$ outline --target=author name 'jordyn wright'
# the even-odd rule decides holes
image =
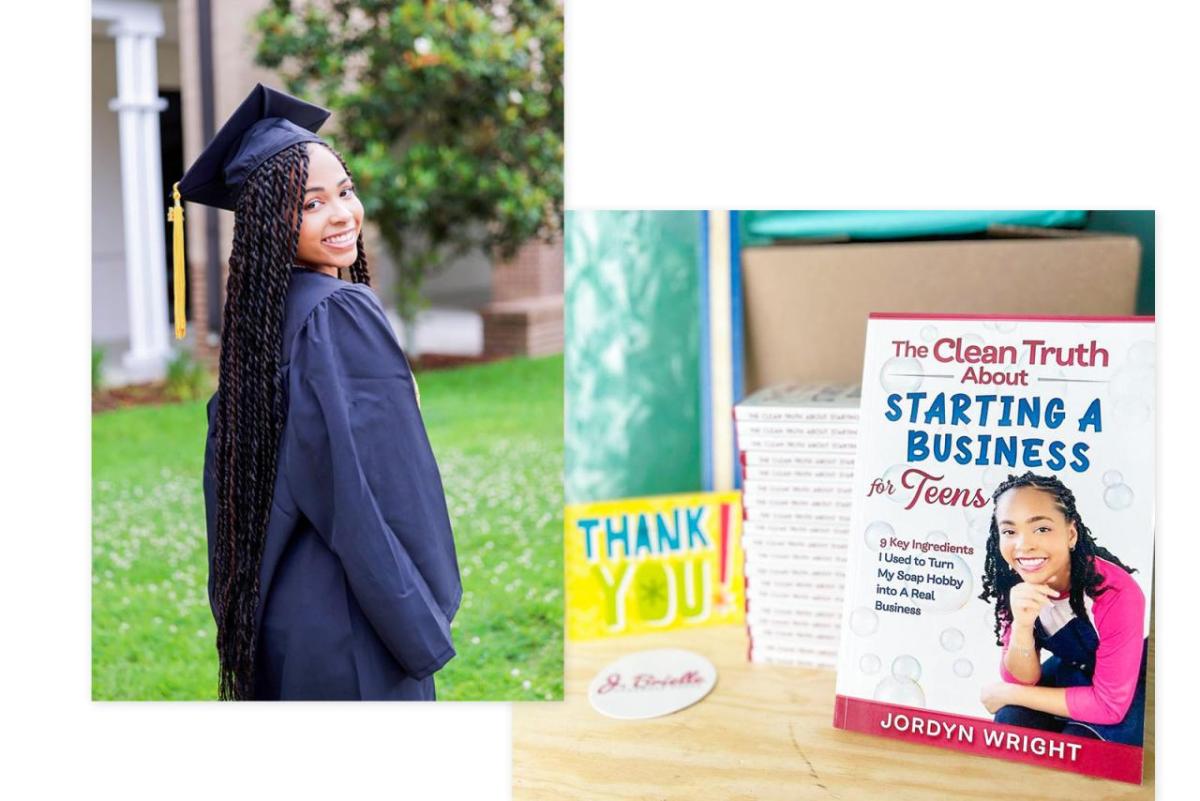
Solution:
[[[997,750],[1026,753],[1060,759],[1069,762],[1076,762],[1083,745],[1041,735],[1020,733],[981,725],[983,743],[987,747]],[[976,725],[892,712],[888,712],[879,724],[881,729],[923,735],[933,739],[943,739],[951,742],[976,743]]]

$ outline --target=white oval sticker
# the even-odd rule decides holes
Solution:
[[[644,719],[666,715],[690,706],[705,697],[715,685],[717,672],[712,663],[701,655],[681,649],[659,649],[639,652],[625,656],[601,670],[590,683],[588,694],[592,706],[604,715],[620,719]]]

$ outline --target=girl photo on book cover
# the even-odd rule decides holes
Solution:
[[[982,701],[996,722],[1140,746],[1143,742],[1147,641],[1143,636],[1144,594],[1130,575],[1135,570],[1102,546],[1084,523],[1071,490],[1057,477],[1027,473],[1009,476],[993,493],[994,510],[986,552],[982,599],[994,602],[997,643],[1002,646],[1001,682],[987,685],[981,691]]]

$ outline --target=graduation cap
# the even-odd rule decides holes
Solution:
[[[176,340],[187,333],[184,309],[183,200],[233,211],[245,181],[257,167],[284,149],[297,143],[323,141],[315,133],[330,116],[330,111],[258,83],[226,122],[173,189],[173,206],[168,212],[168,220],[173,223],[175,330]]]

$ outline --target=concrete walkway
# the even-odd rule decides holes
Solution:
[[[406,341],[399,316],[389,309],[387,314],[401,344],[407,351],[414,350],[416,354],[425,353],[464,356],[477,356],[483,354],[483,320],[478,312],[457,308],[444,308],[434,307],[422,311],[418,316],[415,350]]]
[[[482,318],[478,312],[461,308],[431,307],[418,314],[415,356],[422,353],[461,356],[477,356],[483,354],[483,327]],[[102,368],[105,386],[123,386],[133,382],[121,365],[121,357],[128,348],[128,341],[101,342],[106,351]],[[405,352],[414,350],[405,343],[404,331],[400,319],[391,308],[386,314]],[[185,346],[194,334],[190,328]],[[172,333],[170,341],[175,342]],[[161,377],[165,376],[165,366]]]

